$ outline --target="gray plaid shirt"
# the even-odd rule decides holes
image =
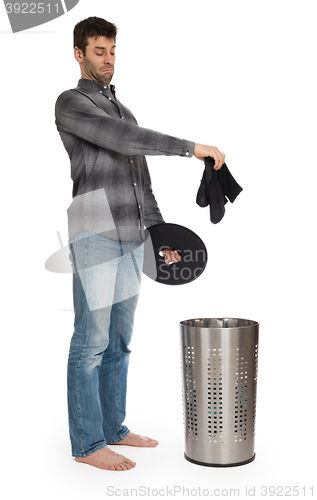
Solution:
[[[132,113],[116,99],[114,86],[109,90],[107,85],[86,79],[80,79],[76,88],[63,92],[58,98],[56,104],[56,125],[71,162],[71,177],[73,181],[73,200],[67,211],[68,215],[69,240],[81,231],[86,230],[112,238],[130,241],[144,239],[144,228],[164,221],[152,192],[150,176],[144,155],[175,155],[191,157],[194,151],[195,143],[139,127]]]

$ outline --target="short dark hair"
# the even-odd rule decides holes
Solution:
[[[73,34],[74,42],[74,48],[77,46],[83,53],[85,56],[85,49],[88,44],[88,37],[98,37],[103,36],[109,39],[113,39],[116,41],[117,32],[117,28],[114,24],[107,21],[101,18],[97,17],[90,17],[83,20],[76,24]]]

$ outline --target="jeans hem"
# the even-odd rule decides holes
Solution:
[[[130,432],[130,431],[128,428],[127,430],[123,432],[122,436],[117,440],[115,441],[113,440],[109,441],[108,445],[109,444],[114,444],[118,443],[124,439]]]
[[[72,456],[75,458],[83,458],[92,454],[108,446],[106,445],[108,444],[104,443],[103,444],[98,446],[87,452],[80,454],[74,454],[73,452]]]

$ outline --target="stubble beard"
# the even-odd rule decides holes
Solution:
[[[101,76],[103,80],[101,83],[104,83],[108,85],[109,86],[113,76],[113,73],[110,73],[106,74],[102,74]]]
[[[90,64],[86,64],[83,69],[84,69],[84,74],[90,79],[96,81],[100,83],[106,84],[109,86],[113,76],[114,72],[114,68],[112,67],[111,66],[112,72],[110,73],[104,73],[103,74],[101,70],[98,71],[94,66]]]

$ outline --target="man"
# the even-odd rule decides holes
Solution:
[[[62,93],[56,101],[56,125],[71,161],[71,174],[73,181],[73,201],[68,211],[70,255],[73,267],[73,288],[75,319],[68,364],[68,401],[70,437],[74,459],[107,470],[128,470],[135,466],[134,462],[108,448],[107,443],[146,447],[154,447],[158,444],[156,440],[134,434],[124,425],[128,361],[134,314],[137,302],[143,259],[144,228],[164,221],[153,194],[145,155],[176,155],[201,159],[209,155],[215,159],[215,169],[220,169],[226,157],[215,147],[197,144],[139,127],[133,115],[116,97],[114,85],[110,85],[114,72],[117,29],[115,25],[97,17],[90,17],[77,24],[74,29],[74,56],[80,66],[81,78],[76,88]],[[170,248],[163,251],[166,263],[177,262],[181,257]]]

